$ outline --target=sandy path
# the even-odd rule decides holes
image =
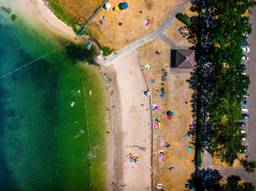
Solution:
[[[119,94],[121,113],[121,121],[122,141],[120,144],[122,152],[120,153],[114,153],[114,159],[119,156],[122,162],[122,169],[115,168],[114,176],[120,173],[117,171],[123,171],[122,176],[113,178],[118,182],[113,182],[113,190],[138,191],[151,190],[151,122],[149,107],[149,99],[145,96],[143,92],[146,88],[146,86],[140,69],[138,63],[136,51],[115,60],[113,64],[116,75],[117,84],[119,88]],[[134,154],[142,153],[142,158],[136,163],[131,163],[128,159],[128,155],[130,152]]]
[[[56,17],[54,13],[48,8],[43,0],[19,0],[19,6],[26,16],[28,16],[32,20],[36,19],[48,29],[54,33],[63,37],[69,40],[73,41],[76,35],[71,27],[70,27],[62,21]]]

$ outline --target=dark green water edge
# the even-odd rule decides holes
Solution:
[[[69,57],[73,46],[69,46],[53,54],[49,54],[67,42],[60,41],[50,35],[35,28],[28,27],[25,21],[18,16],[14,21],[1,11],[0,18],[0,76],[43,55],[49,55],[29,66],[5,78],[0,80],[0,190],[7,191],[11,190],[30,191],[52,190],[56,191],[60,190],[75,191],[105,190],[106,168],[104,163],[106,155],[105,124],[105,102],[104,89],[98,73],[90,67],[79,64]]]

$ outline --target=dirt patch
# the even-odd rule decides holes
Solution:
[[[97,39],[102,46],[106,46],[114,49],[118,49],[137,39],[138,39],[149,33],[153,32],[155,29],[159,27],[169,14],[175,10],[180,4],[184,2],[183,0],[178,1],[170,0],[127,0],[129,7],[128,9],[121,11],[114,11],[111,9],[107,11],[103,9],[100,13],[95,19],[93,23],[89,28],[90,33]],[[111,6],[117,6],[119,2],[118,0],[110,0]],[[100,24],[99,20],[103,17],[104,15],[104,24]],[[148,18],[150,24],[148,26],[144,26]]]

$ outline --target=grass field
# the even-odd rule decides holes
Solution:
[[[135,40],[140,38],[149,33],[152,32],[161,25],[164,20],[183,0],[178,1],[170,0],[125,0],[129,4],[129,8],[123,11],[115,11],[102,9],[88,28],[88,33],[103,47],[108,47],[112,50],[116,50],[126,45]],[[80,29],[79,25],[83,25],[94,12],[105,0],[84,0],[86,1],[78,0],[74,1],[70,0],[47,0],[51,8],[60,19],[72,26],[76,33]],[[109,0],[112,6],[112,7],[116,6],[121,2],[118,0]],[[148,18],[152,24],[148,27],[145,26],[145,22]],[[100,24],[99,20],[104,15],[105,20],[104,24]],[[109,54],[110,52],[103,49],[104,54]]]
[[[104,0],[75,0],[77,1],[69,0],[47,0],[51,9],[53,9],[56,15],[62,20],[73,27],[76,33],[79,29],[78,25],[80,24],[84,24],[93,13],[101,4]]]

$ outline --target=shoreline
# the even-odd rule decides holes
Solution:
[[[26,17],[31,17],[37,20],[45,27],[54,34],[72,42],[75,42],[76,33],[74,32],[72,28],[58,18],[47,5],[45,1],[43,0],[18,0],[24,14],[22,14],[28,16]]]
[[[32,16],[36,18],[41,24],[54,34],[72,42],[78,42],[79,39],[75,39],[76,35],[71,27],[70,27],[65,23],[58,18],[46,4],[44,0],[19,0],[22,7],[22,11],[24,11],[24,15],[28,16]],[[116,167],[113,165],[111,165],[114,159],[114,150],[112,153],[112,149],[115,148],[116,143],[112,133],[106,135],[106,145],[105,145],[107,149],[106,154],[106,171],[105,176],[107,177],[105,181],[106,183],[106,190],[111,190],[109,186],[113,180],[108,178],[113,176],[113,169]],[[115,88],[115,94],[118,98],[118,90],[117,83],[108,82],[105,75],[104,76],[105,71],[100,68],[99,71],[99,75],[101,76],[103,84],[103,88],[105,88],[106,93],[105,97],[107,98],[105,105],[116,105],[118,109],[120,105],[120,101],[112,97],[111,93],[108,87]],[[117,112],[121,111],[117,109],[115,113],[110,112],[106,112],[105,118],[106,122],[106,126],[104,129],[111,132],[117,130],[118,132],[118,128],[112,128],[112,124],[115,124],[115,127],[120,127],[116,123],[120,124],[121,119]],[[101,133],[106,133],[105,131]],[[109,122],[112,121],[112,123]]]
[[[106,159],[107,169],[106,176],[107,190],[127,190],[131,189],[140,190],[151,190],[152,184],[152,172],[151,165],[152,161],[151,134],[152,128],[151,130],[150,102],[143,92],[146,88],[145,79],[144,79],[139,66],[137,58],[137,53],[133,52],[130,56],[129,55],[116,60],[113,67],[105,68],[101,68],[100,72],[104,79],[104,85],[106,89],[108,109],[106,107],[107,112],[105,120],[107,121],[106,125],[107,133],[107,152]],[[57,35],[74,42],[76,34],[74,33],[72,28],[57,18],[43,0],[24,0],[23,5],[27,11],[26,15],[37,17],[38,19],[44,26]],[[131,152],[135,154],[140,152],[143,156],[138,163],[129,163],[128,155]],[[130,67],[130,71],[125,71],[121,65]],[[126,92],[126,86],[134,91]],[[130,79],[130,83],[126,83],[128,77]],[[136,101],[132,99],[134,95],[136,97]],[[135,87],[134,83],[138,83]]]
[[[80,39],[76,39],[76,34],[71,27],[70,27],[65,23],[58,18],[46,4],[44,0],[18,0],[19,5],[20,9],[18,11],[28,20],[31,25],[35,25],[41,27],[41,25],[43,30],[47,30],[56,37],[58,37],[69,41],[75,43],[86,40],[84,36]],[[112,171],[112,169],[108,169],[108,165],[107,161],[111,160],[113,157],[108,157],[109,149],[109,143],[110,139],[106,134],[106,130],[108,130],[110,125],[107,121],[108,113],[103,109],[102,112],[105,112],[105,118],[103,119],[105,124],[100,133],[106,137],[106,144],[103,146],[107,148],[107,151],[104,151],[106,160],[101,164],[105,166],[107,170],[103,173],[106,178],[103,185],[107,188],[108,181],[107,183],[108,178],[107,177],[108,173]],[[109,105],[109,97],[108,92],[104,89],[106,89],[107,84],[103,78],[103,75],[99,68],[93,66],[94,69],[96,69],[102,81],[102,87],[106,98],[104,105]],[[94,182],[92,178],[90,181]]]
[[[108,134],[107,143],[107,159],[106,161],[108,165],[107,166],[107,178],[106,182],[107,184],[106,186],[107,190],[112,190],[112,187],[113,183],[117,181],[118,176],[121,180],[123,172],[122,171],[117,173],[116,174],[117,169],[123,169],[123,167],[121,161],[121,154],[117,155],[114,153],[122,153],[122,151],[119,146],[122,144],[122,138],[121,117],[119,112],[121,108],[120,107],[120,97],[117,82],[116,76],[116,72],[113,67],[108,67],[110,68],[102,68],[101,71],[102,75],[104,79],[106,91],[107,91],[107,100],[108,104],[111,109],[108,111],[107,118],[106,118],[108,122],[107,124]]]

